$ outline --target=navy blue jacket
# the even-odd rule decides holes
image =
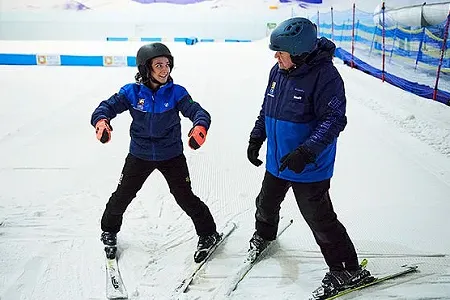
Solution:
[[[336,149],[337,137],[347,124],[346,111],[346,99],[343,81],[332,61],[335,45],[324,37],[318,41],[318,49],[313,52],[313,57],[309,62],[289,71],[279,69],[278,63],[271,69],[263,105],[251,134],[252,137],[267,141],[266,169],[273,175],[280,178],[296,182],[315,182],[331,178],[333,174]],[[304,146],[317,156],[316,163],[308,164],[303,172],[298,174],[286,168],[283,172],[279,171],[281,158],[301,145]]]
[[[101,119],[113,119],[116,115],[128,110],[133,120],[130,127],[130,134],[131,138],[129,152],[136,157],[146,160],[155,161],[167,160],[180,155],[183,153],[183,145],[181,137],[181,128],[179,112],[193,122],[193,126],[199,125],[204,126],[208,131],[211,121],[209,113],[201,107],[198,103],[194,102],[184,87],[174,84],[171,79],[169,82],[162,86],[155,92],[144,85],[135,83],[126,85],[121,88],[119,92],[110,97],[108,100],[102,101],[92,114],[91,123],[94,126]]]

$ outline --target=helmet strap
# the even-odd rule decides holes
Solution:
[[[139,67],[138,65],[138,73],[140,78],[139,82],[143,84],[147,83],[149,80],[148,76],[149,74],[148,68],[144,65],[140,65]],[[135,78],[138,79],[137,76],[137,74]]]

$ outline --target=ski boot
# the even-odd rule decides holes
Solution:
[[[250,246],[248,252],[248,260],[253,263],[265,248],[269,245],[271,241],[267,240],[266,240],[260,236],[257,232],[255,232],[249,242]]]
[[[117,250],[117,235],[116,233],[108,232],[103,232],[101,235],[101,240],[105,246],[104,251],[105,249],[106,257],[109,259],[115,259]]]
[[[360,268],[356,270],[332,270],[328,271],[322,281],[321,286],[315,290],[312,294],[314,299],[326,299],[333,296],[342,291],[360,286],[371,282],[375,279],[370,273],[364,266],[360,266]]]
[[[219,233],[216,232],[212,234],[204,236],[200,236],[199,239],[196,252],[194,254],[194,262],[199,263],[205,259],[208,255],[211,249],[220,241],[222,237]]]

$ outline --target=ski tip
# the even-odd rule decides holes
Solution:
[[[223,225],[223,228],[232,227],[230,228],[235,228],[237,227],[237,223],[236,222],[232,220],[229,220],[225,222],[225,225]]]
[[[365,268],[367,266],[368,262],[368,261],[365,257],[361,262],[360,264],[361,268]]]
[[[293,219],[289,219],[291,220],[288,222],[292,224],[293,223]]]
[[[414,271],[418,270],[419,266],[417,265],[410,265],[406,264],[401,266],[403,268],[409,269]]]

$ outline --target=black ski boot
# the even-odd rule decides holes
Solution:
[[[254,262],[264,249],[269,245],[271,241],[267,240],[266,240],[260,236],[257,232],[255,232],[249,242],[250,243],[250,247],[248,251],[248,259],[252,262]]]
[[[212,234],[205,236],[200,236],[199,239],[197,246],[197,249],[194,255],[194,262],[199,263],[205,259],[208,255],[211,249],[220,241],[222,237],[219,233],[216,232]]]
[[[106,257],[109,259],[115,259],[117,250],[117,245],[116,247],[117,241],[117,234],[115,233],[107,232],[103,232],[101,235],[101,240],[105,246],[104,251],[105,249]]]
[[[335,295],[340,292],[344,290],[354,288],[371,282],[376,279],[371,275],[369,271],[364,268],[361,268],[357,270],[347,270],[331,271],[327,272],[324,278],[323,278],[321,286],[313,292],[314,299],[325,299]]]

